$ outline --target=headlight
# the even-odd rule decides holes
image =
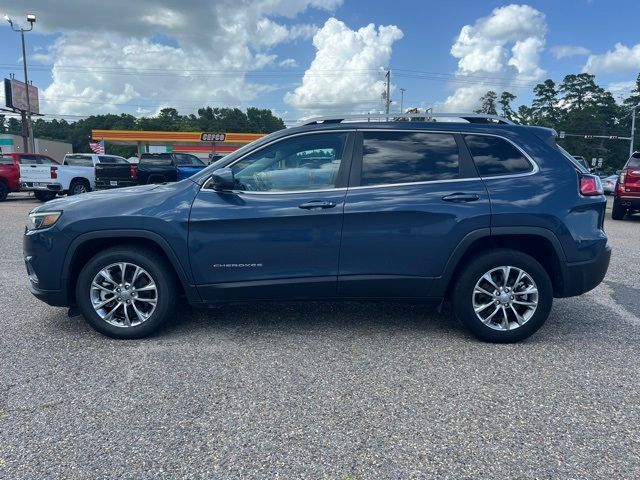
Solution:
[[[37,212],[29,213],[28,218],[26,230],[28,231],[39,230],[51,227],[57,222],[62,213],[61,211],[44,211],[42,212]]]

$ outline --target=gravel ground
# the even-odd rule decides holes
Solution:
[[[139,341],[115,341],[93,332],[81,318],[67,319],[66,311],[37,302],[29,293],[21,255],[21,238],[25,214],[37,202],[16,195],[0,206],[0,328],[0,478],[328,478],[333,479],[466,478],[640,478],[640,366],[640,217],[625,222],[606,221],[614,256],[605,284],[579,298],[557,300],[547,325],[531,339],[516,345],[489,345],[474,340],[450,317],[407,304],[265,304],[200,311],[184,306],[173,323],[156,337]]]

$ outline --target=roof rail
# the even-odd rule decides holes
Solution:
[[[301,120],[300,124],[305,125],[337,123],[341,123],[346,120],[353,121],[385,122],[398,121],[405,121],[405,119],[419,118],[426,122],[435,122],[439,118],[456,118],[464,120],[470,123],[499,124],[516,125],[513,121],[497,115],[487,114],[465,113],[422,113],[414,114],[394,113],[385,114],[358,114],[336,115],[317,117]]]

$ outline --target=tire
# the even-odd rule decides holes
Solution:
[[[73,180],[69,186],[68,195],[76,195],[89,192],[91,189],[87,181],[81,180]]]
[[[613,220],[622,220],[627,212],[627,210],[622,206],[618,200],[614,198],[612,210],[612,214],[611,215]]]
[[[133,246],[121,246],[105,250],[95,255],[81,271],[76,284],[76,299],[79,310],[91,327],[103,334],[113,338],[124,339],[132,339],[145,337],[155,332],[174,315],[177,299],[177,287],[174,272],[163,257],[150,250]],[[132,281],[137,266],[143,271],[127,290],[128,281]],[[122,263],[125,263],[125,282],[121,281]],[[111,280],[101,274],[104,270],[108,273]],[[155,290],[150,288],[151,282],[155,286]],[[99,287],[94,287],[94,280]],[[155,298],[156,303],[149,302]]]
[[[532,335],[542,326],[549,316],[553,301],[553,288],[548,274],[539,262],[530,256],[519,251],[507,249],[497,249],[477,256],[466,265],[456,279],[452,294],[454,314],[473,335],[484,341],[498,343],[510,343],[520,341]],[[503,287],[504,271],[499,267],[507,267],[508,279],[507,286],[508,290],[501,293],[507,296],[492,296],[497,290],[491,291],[491,284],[482,278],[489,273],[492,280],[497,287]],[[476,290],[476,285],[491,294],[490,296]],[[520,281],[516,283],[520,271],[525,272]],[[476,308],[486,307],[477,314]],[[484,317],[485,321],[478,317]]]
[[[0,181],[0,202],[3,201],[5,201],[9,193],[7,185],[2,181]]]
[[[55,198],[56,194],[55,192],[43,191],[35,191],[34,194],[35,198],[39,200],[39,201],[46,202]]]

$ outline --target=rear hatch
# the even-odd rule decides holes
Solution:
[[[628,162],[625,168],[624,173],[625,174],[624,181],[624,193],[629,193],[640,196],[640,152],[635,152]]]

